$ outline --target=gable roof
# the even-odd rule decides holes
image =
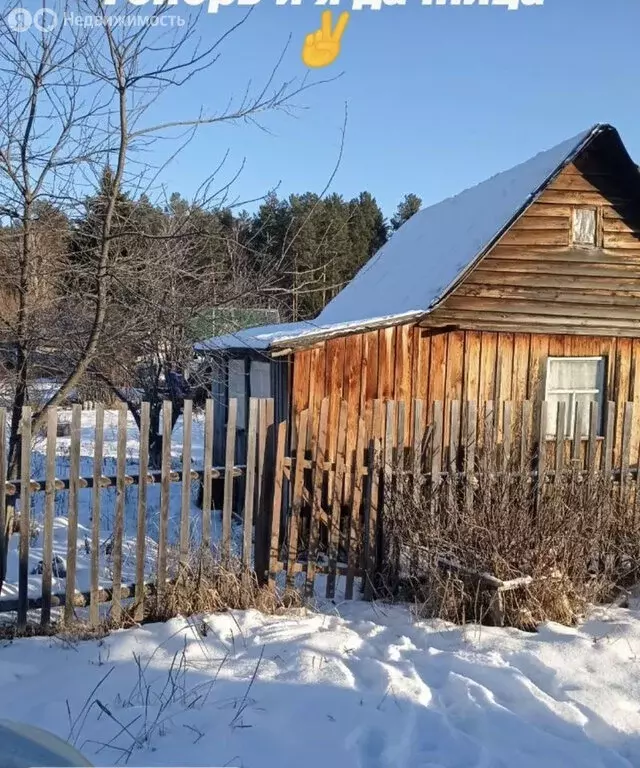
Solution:
[[[315,320],[267,328],[255,328],[242,332],[242,339],[225,338],[213,339],[201,345],[202,349],[213,348],[243,348],[260,342],[260,349],[298,345],[350,331],[394,324],[426,315],[438,305],[478,262],[504,233],[537,198],[558,174],[599,135],[610,131],[624,151],[621,140],[613,126],[599,124],[517,166],[441,202],[421,210],[408,220],[359,271],[348,285],[331,300]]]

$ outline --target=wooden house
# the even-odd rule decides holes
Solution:
[[[249,374],[254,363],[273,365],[271,379],[281,415],[291,409],[292,422],[300,411],[309,408],[316,426],[321,399],[330,396],[329,441],[335,440],[340,399],[349,402],[348,441],[354,446],[358,414],[376,399],[405,401],[408,415],[415,397],[431,405],[436,401],[515,401],[544,399],[568,404],[566,423],[558,426],[556,409],[549,409],[548,437],[555,437],[558,428],[573,436],[576,402],[599,402],[601,414],[607,401],[616,402],[615,447],[620,450],[624,402],[640,400],[640,174],[613,126],[599,125],[454,197],[420,211],[399,229],[314,321],[254,329],[208,341],[201,349],[216,350],[237,367],[242,359]],[[640,438],[640,424],[634,424],[631,449],[636,457]]]

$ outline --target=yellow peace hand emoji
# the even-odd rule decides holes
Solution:
[[[349,12],[343,12],[338,20],[335,28],[332,32],[332,12],[326,9],[322,14],[321,21],[321,29],[306,36],[302,54],[303,61],[308,67],[315,68],[325,67],[333,62],[340,53],[341,39],[349,19]]]

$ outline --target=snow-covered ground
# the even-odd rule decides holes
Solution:
[[[615,768],[640,765],[640,610],[600,609],[578,630],[549,624],[533,635],[514,630],[468,627],[463,629],[438,623],[412,621],[408,609],[356,602],[314,613],[268,617],[252,611],[216,615],[189,621],[183,619],[117,632],[101,640],[70,643],[62,639],[24,639],[0,646],[0,717],[41,725],[76,744],[95,765],[170,766],[242,766],[246,768],[417,768]]]

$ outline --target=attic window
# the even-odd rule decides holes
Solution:
[[[595,209],[577,208],[573,210],[573,235],[572,240],[574,244],[595,246],[596,242],[596,213]]]

